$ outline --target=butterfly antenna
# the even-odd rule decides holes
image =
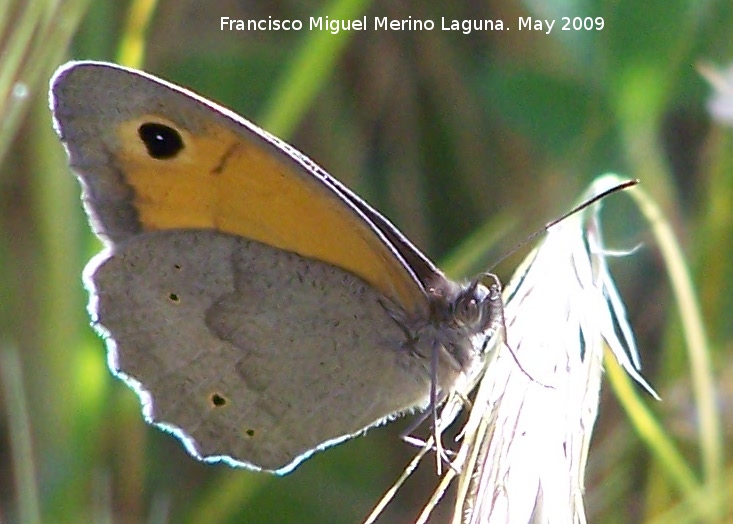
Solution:
[[[578,212],[583,210],[609,195],[637,185],[640,181],[637,179],[633,179],[621,183],[600,193],[581,203],[564,214],[557,218],[545,224],[543,228],[536,231],[520,242],[511,249],[502,255],[493,265],[494,268],[517,251],[553,226],[559,223]]]
[[[545,224],[543,228],[533,233],[524,240],[516,245],[510,250],[503,255],[494,263],[494,267],[525,245],[550,228],[576,213],[585,209],[609,195],[636,185],[640,182],[638,179],[633,179],[621,183],[586,200],[559,217]],[[501,323],[503,330],[503,340],[517,366],[523,374],[527,376],[530,380],[537,383],[543,387],[552,389],[552,387],[536,380],[524,369],[509,342],[507,335],[506,321],[504,315],[503,302],[501,305]],[[484,275],[494,279],[496,285],[501,289],[500,283],[497,277],[492,273],[487,273]]]

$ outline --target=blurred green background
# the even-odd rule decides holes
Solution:
[[[637,254],[613,261],[613,269],[639,341],[645,374],[665,400],[643,399],[689,468],[690,481],[686,488],[670,478],[606,387],[588,468],[587,509],[590,522],[699,522],[692,500],[709,505],[733,495],[732,461],[718,452],[730,446],[733,423],[732,278],[733,142],[730,129],[710,118],[706,105],[712,89],[696,68],[700,63],[727,64],[733,56],[733,4],[729,1],[584,1],[400,2],[353,0],[296,2],[163,0],[159,2],[5,0],[0,13],[0,382],[0,522],[360,522],[415,451],[398,438],[411,421],[402,420],[315,456],[284,478],[196,463],[173,438],[144,424],[135,395],[107,372],[103,345],[89,327],[80,272],[99,244],[91,235],[79,202],[79,189],[52,128],[46,86],[54,69],[68,58],[122,61],[167,78],[234,109],[297,146],[393,220],[418,245],[457,278],[485,269],[525,236],[569,208],[593,177],[611,170],[639,179],[660,205],[682,244],[706,327],[717,396],[702,399],[719,410],[723,429],[699,427],[685,341],[675,300],[648,224],[624,196],[606,202],[604,217],[611,247],[625,249],[644,242]],[[306,19],[320,15],[349,18],[380,16],[436,20],[434,31],[288,32],[221,32],[220,16],[242,19]],[[428,460],[400,494],[381,522],[411,522],[435,486],[434,461]],[[440,19],[503,19],[510,31],[461,33],[440,31]],[[563,16],[603,17],[603,30],[560,31]],[[558,20],[551,34],[516,30],[519,16]],[[521,257],[521,252],[494,269],[506,280]],[[437,511],[433,522],[443,522],[448,511]]]

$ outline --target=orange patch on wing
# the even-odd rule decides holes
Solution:
[[[423,292],[400,262],[362,217],[358,215],[332,190],[290,159],[283,150],[281,159],[267,148],[222,126],[209,125],[205,134],[194,135],[163,117],[147,115],[121,124],[119,132],[121,148],[118,162],[126,181],[135,191],[134,204],[144,230],[157,230],[191,228],[211,229],[233,234],[328,263],[354,273],[408,310],[413,312],[424,303]],[[159,160],[150,157],[138,136],[138,127],[145,122],[156,122],[175,128],[183,138],[184,148],[175,158]]]

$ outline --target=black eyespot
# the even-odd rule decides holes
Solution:
[[[253,429],[247,429],[245,432],[245,434],[249,437],[254,437],[255,435],[255,430]]]
[[[144,123],[138,129],[138,133],[148,152],[151,157],[157,159],[169,159],[175,157],[184,147],[183,139],[178,131],[166,125],[158,123]]]
[[[171,302],[177,303],[180,301],[180,297],[175,293],[169,293],[169,295],[168,297]]]

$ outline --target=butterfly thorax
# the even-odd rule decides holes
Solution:
[[[427,373],[432,359],[437,359],[438,383],[441,390],[449,391],[460,375],[472,375],[484,368],[496,334],[502,326],[503,306],[498,281],[483,285],[484,275],[468,283],[461,284],[444,279],[441,283],[428,289],[429,312],[427,316],[407,318],[404,312],[398,313],[390,312],[406,333],[405,349],[424,362]]]

